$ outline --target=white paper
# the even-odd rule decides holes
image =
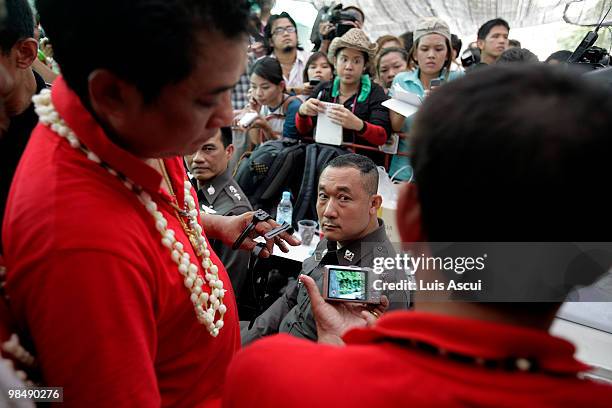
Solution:
[[[399,135],[396,133],[392,133],[391,136],[387,142],[383,145],[379,146],[379,150],[385,153],[390,154],[396,154],[398,150],[399,140]]]
[[[422,98],[413,93],[406,91],[396,84],[393,88],[393,98],[382,103],[382,105],[393,111],[398,113],[405,117],[409,117],[417,112],[422,103]]]
[[[329,109],[334,106],[344,106],[339,104],[324,102],[321,103],[327,110],[323,113],[319,113],[317,119],[317,125],[315,131],[315,142],[320,143],[341,146],[343,139],[343,130],[341,125],[332,122],[327,114]]]

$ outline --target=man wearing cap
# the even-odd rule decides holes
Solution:
[[[410,57],[418,67],[414,70],[400,73],[394,78],[390,93],[393,97],[393,87],[397,85],[406,91],[423,98],[430,92],[432,80],[436,80],[442,83],[453,80],[461,76],[463,72],[450,70],[453,59],[450,29],[445,21],[435,17],[429,17],[419,21],[414,32],[414,41],[410,53]],[[405,117],[391,110],[390,114],[393,130],[402,134],[397,151],[406,153],[410,152],[410,132],[413,117]],[[409,157],[401,155],[395,155],[392,159],[388,174],[395,175],[396,179],[404,181],[410,180],[412,176],[412,171]]]
[[[382,87],[371,80],[369,75],[371,66],[374,62],[377,49],[377,44],[370,42],[366,34],[358,28],[353,28],[341,37],[334,38],[330,47],[329,56],[337,70],[337,75],[332,82],[322,82],[313,92],[313,96],[301,105],[296,118],[296,125],[299,132],[303,135],[310,135],[316,126],[317,116],[320,112],[325,112],[325,105],[321,102],[330,102],[342,105],[331,108],[327,113],[332,122],[343,127],[343,141],[349,143],[377,147],[386,143],[391,132],[391,127],[388,109],[382,106],[382,102],[388,99]],[[358,152],[368,156],[381,166],[384,162],[384,154],[377,151],[364,150]]]

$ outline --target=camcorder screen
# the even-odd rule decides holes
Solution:
[[[365,301],[367,299],[366,288],[366,272],[362,271],[356,271],[335,269],[331,269],[329,273],[328,298],[342,299],[347,300],[361,300]]]

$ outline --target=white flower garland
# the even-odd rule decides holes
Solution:
[[[80,150],[86,155],[88,159],[102,166],[111,174],[121,179],[124,185],[138,196],[139,200],[153,217],[156,228],[161,235],[161,242],[170,252],[172,260],[178,265],[178,270],[184,278],[184,283],[190,292],[190,297],[199,323],[205,325],[212,336],[216,337],[224,324],[223,318],[228,308],[222,303],[226,291],[218,275],[218,267],[212,263],[206,241],[202,233],[202,229],[197,220],[199,213],[191,193],[191,183],[186,179],[184,183],[184,213],[188,219],[189,227],[197,233],[197,244],[196,253],[202,254],[202,260],[201,265],[204,272],[204,279],[198,272],[198,266],[190,260],[190,255],[184,251],[184,245],[176,239],[175,232],[171,229],[167,228],[168,222],[148,193],[124,176],[119,174],[107,164],[101,161],[99,157],[80,142],[76,135],[59,116],[52,103],[50,90],[46,89],[33,97],[36,113],[40,116],[40,121],[60,136],[66,139],[73,148]],[[210,289],[210,294],[202,290],[205,279]],[[219,320],[214,320],[217,311],[219,315]]]

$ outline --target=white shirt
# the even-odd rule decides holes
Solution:
[[[283,75],[286,87],[290,88],[299,87],[303,86],[303,73],[307,62],[311,55],[311,51],[301,50],[297,50],[297,54],[296,59],[291,70],[288,78]],[[276,58],[275,54],[273,53],[269,56]]]

